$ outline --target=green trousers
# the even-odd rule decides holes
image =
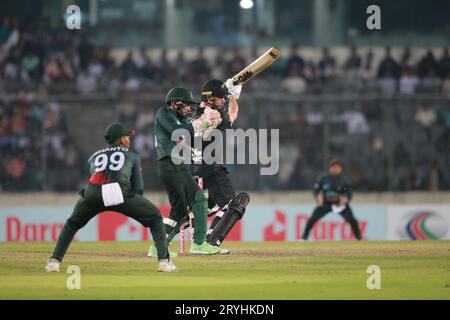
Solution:
[[[71,215],[66,222],[58,238],[52,257],[62,261],[69,246],[73,238],[77,231],[85,226],[93,217],[102,212],[107,211],[113,211],[123,214],[136,220],[144,226],[149,228],[158,252],[158,259],[169,259],[168,248],[168,244],[166,238],[163,221],[159,209],[144,197],[139,194],[135,194],[124,198],[124,203],[116,206],[105,207],[103,203],[100,185],[90,185],[79,193],[81,196],[76,205]]]
[[[173,234],[173,230],[179,229],[181,223],[185,220],[186,216],[190,209],[193,213],[195,222],[194,239],[195,244],[201,244],[206,241],[207,221],[207,210],[208,206],[204,191],[200,189],[194,178],[184,165],[175,165],[170,158],[164,158],[158,161],[158,174],[162,183],[166,189],[171,207],[169,215],[169,219],[176,222],[176,226],[166,224],[166,234]],[[169,240],[173,239],[170,236]]]

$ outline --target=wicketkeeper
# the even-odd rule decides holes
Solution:
[[[54,251],[45,269],[49,272],[59,272],[61,263],[72,240],[77,231],[85,226],[93,217],[102,212],[107,211],[119,212],[136,220],[146,227],[150,228],[155,248],[157,248],[159,263],[159,271],[174,272],[178,269],[170,260],[162,216],[158,208],[143,196],[143,182],[141,170],[141,161],[139,155],[130,149],[130,136],[134,135],[134,131],[126,130],[119,123],[112,123],[106,130],[104,136],[109,146],[94,153],[88,160],[89,168],[91,176],[87,187],[80,191],[80,197],[70,217],[66,222],[61,233],[58,238]]]
[[[348,179],[342,174],[343,168],[342,162],[334,158],[329,164],[328,168],[328,172],[321,175],[318,181],[315,185],[313,193],[318,205],[314,210],[311,216],[308,220],[303,235],[303,240],[307,240],[310,232],[315,223],[327,214],[331,212],[340,214],[351,226],[354,236],[359,240],[361,240],[360,230],[357,221],[354,216],[351,208],[349,204],[352,197],[352,189]]]

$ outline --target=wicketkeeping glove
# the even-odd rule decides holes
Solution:
[[[234,96],[236,100],[239,99],[242,89],[242,85],[233,85],[233,81],[232,79],[228,79],[225,84],[227,88],[230,95]]]
[[[203,136],[205,132],[209,132],[220,124],[222,120],[219,112],[209,107],[206,107],[203,113],[198,119],[194,120],[192,124],[194,129],[194,134],[196,137]]]

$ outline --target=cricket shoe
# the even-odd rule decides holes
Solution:
[[[158,254],[157,249],[155,245],[151,245],[151,246],[148,252],[147,256],[153,258],[158,258]],[[170,258],[177,257],[177,253],[169,250],[169,254]]]
[[[219,247],[213,246],[205,241],[201,244],[200,245],[195,243],[192,244],[190,249],[190,253],[193,254],[207,255],[211,255],[220,253],[221,249]]]
[[[216,248],[219,248],[220,252],[219,250],[219,254],[230,254],[230,250],[218,247]]]
[[[179,270],[172,262],[167,259],[165,260],[160,260],[159,263],[158,267],[158,271],[165,272],[179,272]]]
[[[57,260],[53,258],[46,264],[45,271],[48,272],[60,272],[60,262]]]

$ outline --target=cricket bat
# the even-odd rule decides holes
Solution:
[[[233,85],[241,85],[254,77],[260,73],[268,67],[275,61],[280,58],[281,54],[280,50],[276,48],[272,47],[262,55],[238,73],[232,78],[233,82]]]

